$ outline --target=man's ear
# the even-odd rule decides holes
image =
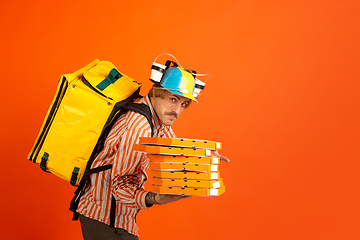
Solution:
[[[157,103],[157,99],[159,98],[155,97],[150,97],[150,102],[153,108],[154,108]]]

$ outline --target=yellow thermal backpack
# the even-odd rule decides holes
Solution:
[[[121,73],[111,62],[95,60],[89,64],[74,73],[62,75],[59,80],[57,90],[34,145],[27,159],[39,164],[42,170],[52,173],[69,182],[74,186],[84,185],[84,181],[89,178],[90,174],[94,172],[110,169],[111,165],[101,167],[98,170],[90,169],[91,162],[95,157],[97,151],[103,147],[104,141],[112,126],[124,109],[135,111],[144,115],[148,120],[152,128],[151,114],[147,105],[143,104],[138,104],[131,102],[136,98],[140,97],[139,93],[141,84]]]

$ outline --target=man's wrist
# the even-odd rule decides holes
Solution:
[[[150,192],[146,195],[145,200],[147,207],[150,207],[154,204],[159,204],[156,200],[156,195],[158,194],[151,192]]]

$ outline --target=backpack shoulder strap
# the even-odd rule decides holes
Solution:
[[[141,114],[146,117],[151,127],[152,134],[154,134],[154,125],[152,120],[152,116],[150,108],[145,104],[143,103],[136,103],[132,102],[123,107],[129,110],[137,112]]]
[[[84,179],[81,181],[79,186],[74,193],[75,195],[71,201],[69,210],[73,212],[73,216],[72,220],[78,220],[79,215],[76,211],[78,207],[79,202],[82,195],[83,194],[85,185],[91,174],[94,173],[107,170],[112,168],[112,165],[107,165],[92,169],[87,169],[88,173],[86,178],[84,174]],[[145,104],[143,103],[138,103],[130,102],[123,106],[123,109],[119,111],[122,111],[116,116],[118,117],[120,116],[124,109],[130,110],[136,112],[145,116],[149,123],[151,127],[151,131],[153,135],[154,133],[154,125],[152,120],[152,116],[150,108]],[[110,227],[114,227],[115,212],[116,202],[114,196],[112,196],[111,208],[110,217]],[[113,123],[115,122],[114,120]],[[108,136],[103,136],[106,137]]]
[[[142,103],[136,103],[132,102],[123,107],[125,108],[125,109],[133,111],[138,113],[141,114],[146,117],[151,127],[151,133],[154,134],[154,125],[152,119],[151,111],[149,107],[146,104]],[[114,228],[115,223],[116,205],[116,201],[114,196],[112,195],[111,205],[110,214],[110,227]]]

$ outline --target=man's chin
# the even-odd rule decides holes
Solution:
[[[174,123],[176,119],[177,118],[170,119],[172,118],[168,119],[167,119],[163,124],[167,126],[172,126]]]
[[[173,121],[168,121],[165,123],[163,124],[167,126],[172,126],[174,124],[175,120]]]

